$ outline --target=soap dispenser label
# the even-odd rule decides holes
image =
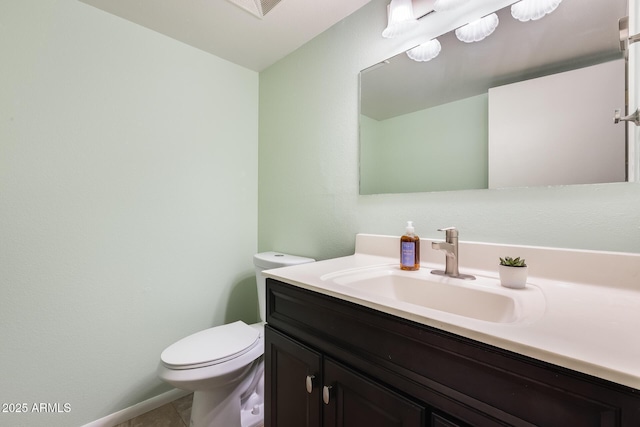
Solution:
[[[401,261],[402,265],[407,266],[414,266],[415,262],[415,242],[401,242]]]

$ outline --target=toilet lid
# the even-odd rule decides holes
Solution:
[[[161,360],[165,366],[174,369],[190,369],[202,367],[224,362],[237,357],[247,352],[257,345],[260,334],[258,330],[241,321],[212,328],[198,332],[180,340],[165,349],[161,355]]]

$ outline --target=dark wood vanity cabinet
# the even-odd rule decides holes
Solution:
[[[399,426],[406,427],[534,426],[549,427],[640,427],[640,391],[533,359],[345,301],[269,279],[267,283],[267,317],[265,359],[265,427],[319,427],[332,426],[355,427]]]
[[[267,326],[266,343],[268,374],[265,386],[268,398],[265,414],[266,426],[291,427],[322,427],[373,426],[424,427],[425,408],[420,405],[371,380],[351,369],[291,339]]]

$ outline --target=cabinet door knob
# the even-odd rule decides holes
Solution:
[[[312,393],[313,389],[313,380],[315,379],[315,375],[307,375],[306,378],[306,389],[308,393]]]
[[[324,403],[328,405],[330,401],[330,392],[332,388],[332,386],[324,386],[323,389],[323,399]]]

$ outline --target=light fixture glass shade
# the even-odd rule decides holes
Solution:
[[[406,33],[417,25],[418,22],[414,15],[413,11],[412,0],[391,0],[388,11],[388,25],[382,33],[382,36],[386,38],[392,38]]]
[[[497,14],[493,13],[459,28],[455,32],[457,38],[461,41],[468,43],[481,41],[482,40],[493,33],[499,24],[499,20]]]
[[[511,9],[511,13],[514,18],[520,21],[524,22],[532,20],[537,20],[554,11],[563,0],[522,0],[512,5]]]
[[[433,6],[434,10],[437,11],[444,11],[453,9],[458,7],[468,2],[470,0],[436,0]]]
[[[407,51],[408,57],[415,61],[422,62],[430,61],[431,60],[438,56],[441,50],[441,44],[437,39],[433,39]]]

